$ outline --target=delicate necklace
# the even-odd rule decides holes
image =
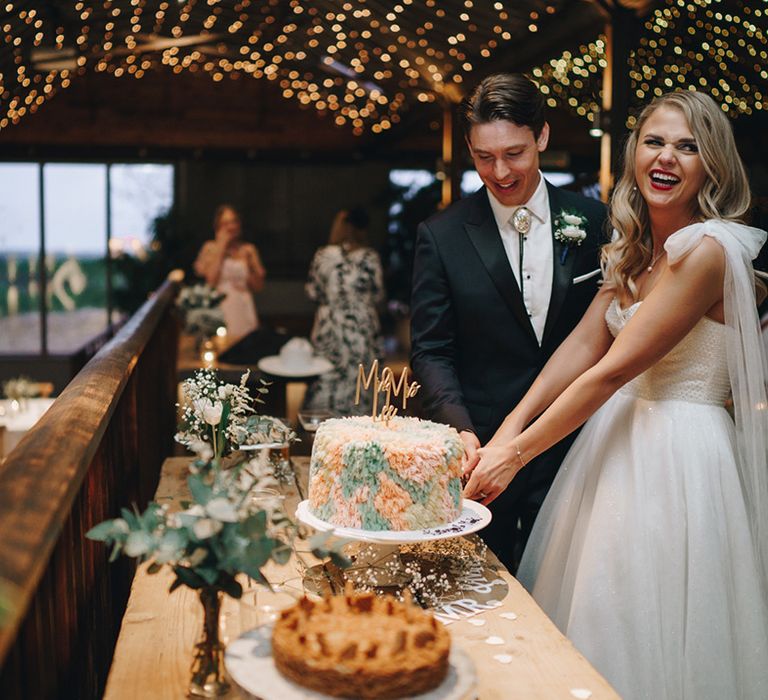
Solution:
[[[653,258],[651,262],[647,268],[648,273],[652,272],[653,268],[655,265],[666,252],[666,251],[663,247],[662,250],[654,257]]]

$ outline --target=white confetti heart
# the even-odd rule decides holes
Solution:
[[[507,613],[502,613],[499,615],[503,618],[510,620],[516,620],[518,616],[514,613],[510,612],[505,612]]]
[[[481,627],[479,626],[483,626],[487,623],[485,619],[476,618],[472,618],[467,620],[468,623],[474,626]]]
[[[500,663],[504,664],[508,664],[512,662],[513,658],[511,655],[505,654],[499,654],[493,656],[494,660],[498,661]]]
[[[587,700],[592,696],[592,692],[590,690],[581,688],[575,688],[570,690],[571,695],[579,700]]]
[[[503,638],[495,636],[489,636],[485,641],[486,644],[491,645],[501,645],[505,643],[505,641]]]

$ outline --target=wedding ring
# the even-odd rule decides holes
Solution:
[[[489,495],[484,492],[480,492],[479,491],[478,496],[480,499],[484,499],[488,497],[488,496]]]

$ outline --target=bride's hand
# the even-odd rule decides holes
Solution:
[[[497,498],[507,487],[516,473],[516,452],[508,445],[503,446],[497,444],[479,448],[478,453],[480,459],[463,491],[464,497],[487,505]]]

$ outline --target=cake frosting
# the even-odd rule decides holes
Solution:
[[[457,518],[461,511],[461,458],[463,454],[463,444],[456,430],[448,426],[411,417],[395,417],[386,422],[368,417],[354,417],[324,421],[315,435],[310,466],[309,489],[310,509],[315,516],[337,526],[379,531],[388,530],[413,530],[443,525]]]

